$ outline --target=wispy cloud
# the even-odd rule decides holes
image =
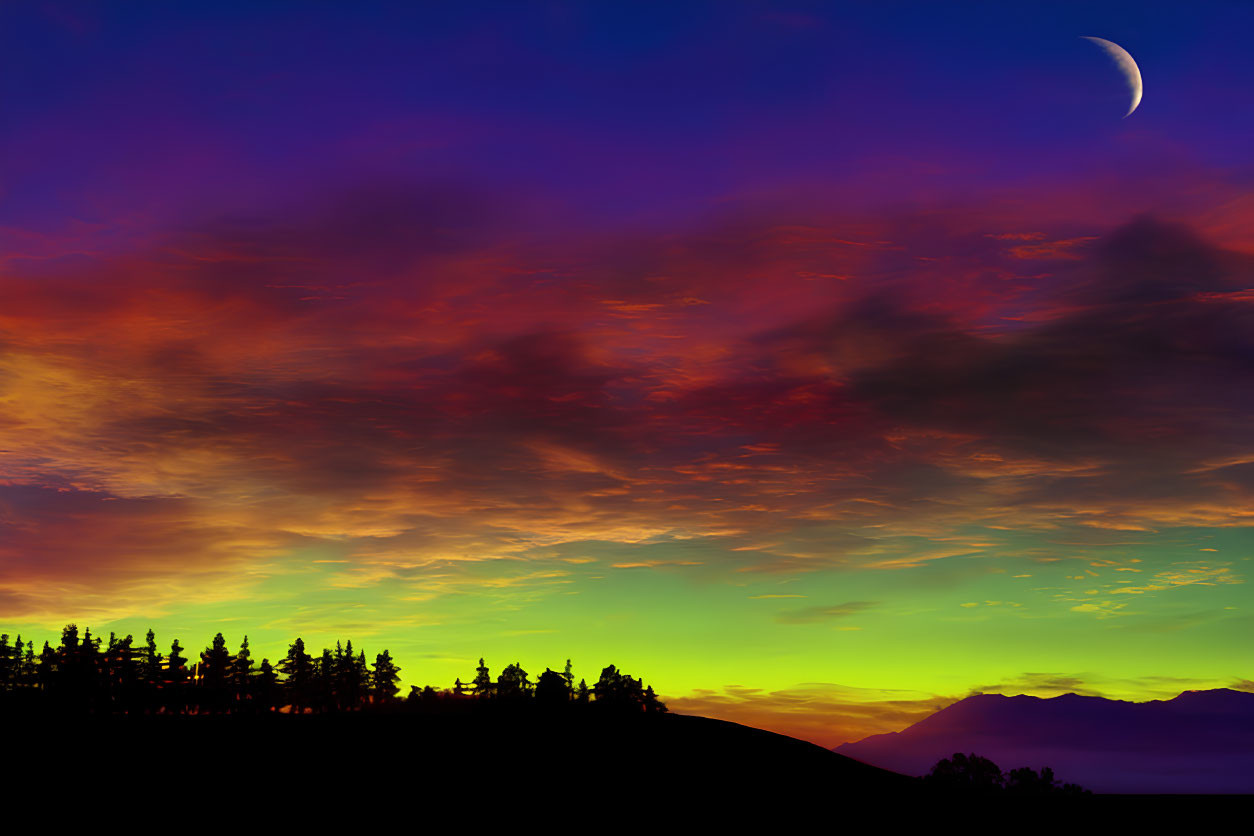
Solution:
[[[788,610],[778,613],[775,618],[779,623],[788,624],[806,624],[840,619],[867,611],[877,606],[876,602],[860,601],[853,601],[835,605],[809,607],[795,610]]]

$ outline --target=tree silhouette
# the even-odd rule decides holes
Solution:
[[[25,685],[34,677],[37,666],[36,659],[34,653],[34,640],[26,642],[26,650],[22,657],[22,664],[19,676],[22,684]],[[18,645],[22,644],[18,635]]]
[[[78,661],[77,665],[79,681],[78,688],[80,697],[91,710],[98,710],[101,702],[101,670],[103,666],[99,651],[100,639],[92,636],[89,628],[85,628],[83,637],[78,646]]]
[[[337,690],[338,694],[338,707],[342,710],[358,706],[364,694],[370,675],[363,652],[354,656],[352,641],[348,640],[341,654],[337,656],[338,676]],[[339,651],[339,643],[336,650]]]
[[[287,706],[292,713],[361,711],[384,705],[395,711],[401,671],[386,648],[368,666],[366,654],[350,641],[337,641],[334,650],[324,649],[316,660],[307,652],[303,639],[296,638],[276,668],[265,658],[255,671],[248,636],[244,636],[237,653],[231,654],[220,631],[200,654],[194,672],[189,670],[184,647],[175,638],[165,659],[157,650],[155,633],[148,629],[143,647],[135,647],[133,636],[109,635],[107,644],[71,622],[62,630],[60,644],[54,648],[47,641],[37,658],[33,642],[0,634],[0,694],[28,687],[34,697],[61,710],[109,714],[165,714],[267,713]],[[534,684],[520,662],[507,665],[494,683],[482,657],[469,687],[458,677],[451,688],[413,685],[406,705],[424,712],[507,710],[512,713],[534,706],[575,711],[594,704],[598,711],[666,711],[653,689],[609,664],[591,690],[584,679],[574,688],[571,659],[560,673],[548,667]],[[1026,786],[1030,776],[1015,779]]]
[[[128,635],[120,639],[111,631],[104,658],[110,707],[126,710],[137,700],[138,685],[142,674],[136,652],[133,647],[133,635]]]
[[[941,760],[933,768],[927,777],[928,782],[949,791],[972,792],[986,793],[999,790],[1003,787],[1004,777],[999,767],[989,759],[973,754],[966,755],[956,752],[951,758]]]
[[[186,666],[187,658],[182,655],[184,649],[179,643],[177,638],[172,643],[165,670],[164,695],[163,702],[166,710],[172,713],[184,713],[187,708],[187,697],[184,686],[188,676]]]
[[[537,704],[549,706],[562,705],[570,700],[570,692],[567,686],[567,681],[564,675],[546,668],[545,672],[538,679],[535,691],[535,697]]]
[[[658,700],[651,687],[646,689],[642,681],[620,672],[613,664],[603,669],[600,677],[591,690],[597,705],[613,707],[621,710],[655,712],[665,711],[665,706]]]
[[[79,638],[77,624],[71,623],[63,627],[60,647],[63,653],[68,656],[77,653],[79,645]]]
[[[252,659],[247,635],[245,635],[238,651],[231,663],[231,678],[234,701],[237,705],[251,698]]]
[[[1030,796],[1065,794],[1070,795],[1090,794],[1077,784],[1057,784],[1051,767],[1044,767],[1039,773],[1028,767],[1014,769],[1004,775],[996,764],[990,760],[977,755],[957,753],[950,758],[943,759],[936,764],[925,779],[929,785],[949,793],[955,792],[985,794],[1003,791],[1008,794]]]
[[[329,648],[324,648],[316,664],[316,674],[317,708],[321,713],[328,710],[334,705],[337,675],[338,671],[335,657]],[[339,648],[341,656],[343,651]]]
[[[473,691],[476,697],[481,699],[491,697],[493,692],[493,684],[488,667],[486,666],[483,658],[481,657],[476,671],[476,675],[472,683]]]
[[[286,682],[287,697],[293,713],[301,713],[308,705],[314,680],[314,666],[312,657],[305,651],[305,645],[302,639],[298,637],[289,648],[287,655],[278,665],[279,670],[287,677]]]
[[[371,675],[370,684],[376,699],[386,702],[392,700],[399,689],[398,685],[400,669],[394,664],[389,652],[385,649],[376,658]]]
[[[278,677],[268,659],[263,657],[259,667],[255,683],[250,683],[254,710],[261,712],[271,711],[275,706],[278,696]]]
[[[210,647],[200,654],[200,685],[204,692],[200,701],[210,711],[222,711],[226,708],[227,687],[232,668],[232,656],[226,648],[226,642],[221,631],[215,635]]]
[[[162,656],[157,650],[154,632],[150,628],[146,635],[146,643],[142,663],[142,668],[144,679],[150,682],[156,682],[161,678],[162,662]]]
[[[0,638],[0,687],[5,687],[14,683],[16,679],[16,674],[20,664],[21,647],[15,650],[10,646],[8,633],[1,633]]]
[[[54,682],[56,671],[57,652],[50,646],[49,641],[45,641],[39,659],[36,675],[40,690],[47,691],[54,687]]]
[[[1092,794],[1076,784],[1060,784],[1056,781],[1052,768],[1044,767],[1039,774],[1028,766],[1009,771],[1006,777],[1005,790],[1008,794],[1037,796],[1062,794],[1067,795]]]
[[[507,666],[498,677],[496,685],[497,696],[502,699],[512,701],[518,701],[531,697],[533,686],[528,679],[528,675],[518,662]]]
[[[180,644],[178,639],[174,639],[172,643],[166,669],[169,680],[174,683],[182,683],[187,677],[186,661],[188,661],[186,657],[182,656],[184,649]]]

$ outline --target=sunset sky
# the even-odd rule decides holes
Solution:
[[[1251,164],[1254,5],[1230,3],[602,3],[24,2],[0,3],[0,632],[53,640],[65,622],[201,649],[218,629],[274,661],[297,634],[317,649],[340,638],[396,656],[406,683],[449,685],[484,656],[494,673],[515,660],[534,675],[569,658],[590,681],[610,662],[649,681],[674,709],[754,723],[829,745],[900,727],[971,691],[1160,698],[1190,688],[1254,685],[1254,536],[1254,168]],[[1129,49],[1144,73],[1144,101],[1126,120],[1129,92],[1110,60],[1082,35],[1105,37]]]

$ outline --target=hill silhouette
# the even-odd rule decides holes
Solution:
[[[998,762],[1052,767],[1059,776],[1102,793],[1254,793],[1254,694],[1225,689],[1185,692],[1172,699],[1137,703],[1071,694],[1050,698],[985,694],[966,698],[899,732],[876,735],[835,748],[835,752],[903,774],[924,775],[938,760],[957,752],[976,752]]]
[[[142,799],[147,810],[187,810],[209,795],[242,817],[272,821],[281,806],[295,803],[294,820],[315,823],[341,816],[344,805],[384,799],[399,810],[414,802],[428,813],[456,808],[473,820],[476,809],[498,820],[512,806],[534,818],[537,811],[554,810],[583,815],[654,816],[671,809],[725,821],[748,812],[815,810],[827,805],[918,796],[921,784],[915,779],[871,767],[809,743],[761,730],[709,718],[669,714],[609,715],[597,712],[552,713],[527,710],[484,714],[338,713],[319,715],[208,715],[83,717],[54,727],[26,724],[10,735],[23,755],[0,764],[0,782],[21,787],[28,801],[54,806],[64,802],[65,785],[75,787],[70,796],[103,799]],[[31,775],[52,783],[31,785]]]

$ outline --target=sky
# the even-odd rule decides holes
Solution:
[[[43,641],[67,622],[201,648],[218,630],[274,661],[298,634],[316,649],[347,637],[371,655],[387,647],[410,685],[469,679],[480,655],[495,672],[516,660],[534,675],[567,660],[590,681],[610,662],[648,681],[674,709],[742,721],[830,745],[901,727],[968,693],[1090,693],[1143,701],[1203,687],[1251,687],[1251,527],[1254,516],[1254,172],[1248,157],[1254,9],[1247,4],[987,3],[78,3],[0,3],[0,630]],[[1145,98],[1128,118],[1129,89],[1109,59],[1082,35],[1116,41],[1140,63]]]

